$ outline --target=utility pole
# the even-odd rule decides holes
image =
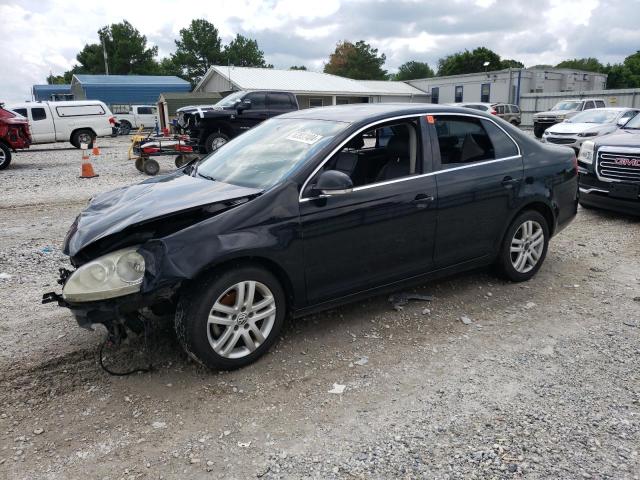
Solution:
[[[103,36],[101,36],[101,41],[103,49],[103,53],[105,68],[106,75],[109,75],[108,63],[108,59],[107,54],[105,42]]]

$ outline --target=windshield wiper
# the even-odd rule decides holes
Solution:
[[[196,171],[197,175],[208,180],[214,181],[218,181],[216,179],[208,175],[201,173],[200,173]]]

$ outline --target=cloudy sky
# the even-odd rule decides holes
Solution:
[[[516,58],[527,65],[556,63],[566,58],[593,56],[604,62],[618,62],[640,48],[640,0],[424,0],[420,1],[382,0],[216,0],[144,1],[0,0],[0,17],[2,24],[0,35],[0,100],[14,101],[28,99],[31,85],[44,82],[49,72],[61,73],[73,66],[76,55],[86,43],[97,42],[97,31],[100,27],[126,19],[147,36],[149,43],[158,46],[161,57],[172,53],[179,30],[196,18],[205,18],[216,25],[225,41],[240,33],[257,39],[267,61],[276,67],[287,68],[292,65],[304,65],[313,70],[321,70],[338,40],[366,40],[387,55],[386,70],[393,71],[407,60],[427,61],[434,68],[439,57],[459,50],[487,46],[506,58]]]

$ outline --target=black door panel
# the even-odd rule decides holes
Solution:
[[[314,303],[351,292],[378,286],[427,271],[432,268],[436,217],[435,203],[426,198],[415,199],[421,195],[436,197],[435,176],[425,175],[387,184],[358,189],[351,193],[323,199],[307,201],[300,204],[301,223],[304,241],[304,256],[308,301]]]

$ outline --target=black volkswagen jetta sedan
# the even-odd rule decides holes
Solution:
[[[386,290],[494,263],[511,281],[528,281],[543,264],[550,239],[571,221],[577,213],[577,163],[572,149],[540,144],[499,118],[466,109],[434,105],[365,104],[302,110],[276,117],[245,133],[207,157],[170,174],[96,196],[74,222],[63,244],[75,271],[61,270],[62,295],[48,293],[43,301],[55,301],[73,311],[81,327],[101,322],[114,337],[146,320],[139,311],[175,312],[175,327],[180,341],[191,356],[208,367],[226,369],[244,366],[261,356],[277,340],[286,315],[298,316]]]
[[[623,127],[611,134],[589,141],[583,142],[578,156],[579,170],[579,186],[580,204],[586,208],[600,208],[640,216],[640,116],[636,116]]]

